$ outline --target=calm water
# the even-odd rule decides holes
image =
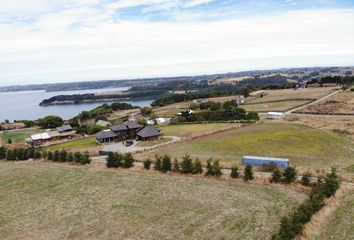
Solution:
[[[112,91],[119,91],[126,90],[129,88],[116,88],[112,89],[83,90],[74,91],[54,92],[36,91],[14,92],[10,92],[0,93],[0,123],[6,119],[11,121],[16,120],[24,120],[22,119],[34,120],[49,115],[57,115],[65,119],[69,119],[75,116],[82,111],[90,110],[104,103],[91,103],[75,105],[66,105],[44,106],[39,106],[39,103],[43,100],[58,95],[66,95],[75,94],[92,93]],[[140,101],[123,101],[129,103],[134,105],[143,107],[151,104],[153,100],[144,100]]]

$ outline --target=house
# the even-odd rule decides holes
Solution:
[[[138,140],[145,141],[158,140],[161,135],[160,131],[154,127],[152,126],[145,126],[145,127],[138,131],[137,134]]]
[[[45,132],[32,135],[31,136],[30,138],[26,139],[26,142],[31,145],[34,146],[39,146],[49,142],[58,141],[65,139],[69,139],[73,137],[74,137],[75,133],[74,131],[70,131],[69,128],[66,128],[68,130],[64,131],[62,130],[66,129],[64,127],[63,129],[59,129],[63,132],[56,131],[58,130],[47,131]]]
[[[97,142],[101,144],[101,143],[112,142],[117,140],[117,135],[116,133],[109,129],[110,130],[104,130],[99,132],[95,134],[96,140]]]
[[[103,127],[106,127],[111,126],[111,123],[107,121],[102,120],[98,120],[96,123],[96,125]]]
[[[136,137],[136,132],[142,128],[143,126],[134,122],[126,122],[128,123],[124,123],[117,125],[112,125],[110,129],[117,134],[117,140],[135,139]]]
[[[242,159],[242,163],[245,165],[259,166],[263,166],[263,165],[272,163],[276,165],[281,168],[287,168],[289,165],[289,159],[283,158],[264,157],[252,156],[244,156]]]
[[[56,129],[59,133],[68,132],[73,130],[71,126],[69,125],[63,125],[61,126],[56,128]]]
[[[280,118],[284,117],[284,113],[280,112],[268,112],[267,114],[267,118],[270,119],[282,119]]]

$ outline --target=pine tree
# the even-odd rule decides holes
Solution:
[[[154,169],[157,171],[161,171],[162,167],[162,159],[161,157],[156,155],[155,158],[155,162]]]
[[[79,152],[75,152],[74,155],[74,162],[76,163],[80,163],[81,162],[82,154]]]
[[[7,142],[9,145],[12,144],[12,139],[10,137]]]
[[[47,160],[53,160],[54,158],[53,153],[50,151],[48,151],[47,156]]]
[[[207,162],[207,170],[205,174],[207,176],[213,176],[212,160],[213,159],[208,159]]]
[[[175,172],[180,172],[180,167],[177,159],[175,158],[173,163],[173,167],[172,171]]]
[[[162,172],[166,172],[171,171],[172,166],[171,162],[171,158],[167,155],[164,155],[163,159],[162,160],[161,170]]]
[[[303,184],[305,186],[310,186],[310,182],[311,180],[312,174],[307,172],[308,173],[304,173],[301,179],[301,184]]]
[[[273,171],[272,176],[270,180],[270,182],[274,183],[278,183],[281,182],[282,178],[282,174],[280,170],[278,169],[280,168],[277,168]]]
[[[133,161],[134,163],[134,159],[131,153],[126,153],[124,156],[123,160],[123,164],[122,167],[125,168],[130,168],[134,166]]]
[[[58,150],[55,150],[53,156],[53,161],[59,161],[60,159],[60,154]]]
[[[28,153],[27,156],[29,159],[34,159],[35,148],[34,150],[34,148],[30,148],[27,153]]]
[[[86,164],[90,164],[91,160],[91,159],[88,152],[87,151],[83,154],[82,155],[81,159],[80,164],[84,165]]]
[[[219,166],[219,162],[220,161],[216,160],[213,162],[212,171],[213,176],[214,176],[218,177],[222,175],[221,167]]]
[[[34,159],[41,159],[42,158],[42,154],[40,150],[36,149],[34,152]]]
[[[231,169],[231,173],[230,174],[231,178],[238,178],[239,176],[238,167],[235,165],[233,165]]]
[[[14,160],[13,157],[13,151],[11,150],[7,150],[6,156],[6,160]]]
[[[193,173],[193,164],[192,160],[189,155],[185,155],[183,158],[183,159],[181,163],[181,173],[184,174],[188,174]]]
[[[196,158],[193,164],[193,174],[202,174],[203,172],[203,170],[201,162],[198,158]]]
[[[337,189],[339,188],[340,184],[337,173],[335,168],[331,168],[331,173],[327,175],[324,179],[324,183],[322,187],[321,192],[328,198],[334,195]]]
[[[67,160],[65,161],[69,162],[73,162],[74,161],[74,157],[72,152],[69,152],[67,155]]]
[[[284,172],[283,175],[284,179],[283,180],[284,182],[289,184],[290,183],[294,182],[296,179],[296,177],[297,173],[295,168],[291,167],[287,167]]]
[[[253,178],[253,172],[252,167],[251,165],[247,165],[245,168],[244,173],[244,180],[246,181],[253,180],[254,176]]]
[[[111,151],[106,159],[106,166],[109,168],[117,168],[118,166],[116,164],[116,160],[115,156],[113,152],[112,153]]]
[[[7,158],[6,157],[6,151],[5,147],[0,147],[0,160]]]
[[[64,162],[67,160],[67,152],[63,149],[62,149],[59,154],[59,161]]]
[[[144,169],[149,170],[151,166],[151,161],[148,157],[148,159],[144,160],[143,165],[144,165]]]

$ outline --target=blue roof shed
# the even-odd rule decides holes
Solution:
[[[256,156],[245,156],[242,158],[242,162],[244,165],[261,166],[262,166],[266,164],[273,163],[277,165],[278,167],[283,168],[287,168],[289,165],[289,159],[283,158],[264,157]]]

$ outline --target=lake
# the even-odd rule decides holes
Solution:
[[[0,93],[0,123],[6,119],[11,121],[16,120],[34,120],[49,115],[56,115],[61,117],[64,119],[70,119],[82,111],[90,110],[103,104],[104,102],[67,105],[39,106],[39,103],[43,100],[58,95],[84,94],[85,93],[95,93],[111,91],[120,91],[127,90],[130,88],[120,88],[100,89],[88,90],[66,91],[56,92],[34,91],[12,92],[8,92]],[[154,101],[152,100],[143,100],[139,101],[119,101],[142,107],[149,106]]]

